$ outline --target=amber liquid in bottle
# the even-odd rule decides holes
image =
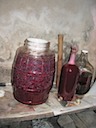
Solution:
[[[76,84],[78,79],[79,73],[79,69],[78,68],[75,64],[75,56],[76,58],[77,49],[76,48],[72,48],[71,50],[71,54],[70,57],[69,62],[62,67],[61,73],[59,86],[58,91],[58,98],[62,97],[63,100],[67,101],[71,101],[74,95],[76,90],[76,85],[78,84]]]

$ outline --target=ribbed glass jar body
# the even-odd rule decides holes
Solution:
[[[17,51],[16,57],[15,57],[13,65],[12,81],[13,89],[13,94],[16,99],[21,102],[27,104],[34,104],[32,105],[44,103],[47,100],[49,92],[52,87],[54,78],[55,66],[55,55],[53,51],[49,50],[49,44],[47,41],[39,39],[29,38],[26,41],[24,46],[18,50]]]

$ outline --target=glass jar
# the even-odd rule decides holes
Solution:
[[[55,55],[53,50],[52,52],[49,48],[50,43],[45,40],[34,38],[29,38],[27,39],[26,40],[24,46],[20,47],[22,48],[17,49],[17,51],[16,55],[14,59],[12,71],[12,77],[13,93],[14,97],[19,101],[26,104],[30,104],[34,105],[39,104],[46,102],[49,93],[51,88],[52,88],[54,78],[55,66]]]
[[[81,95],[86,94],[89,90],[91,86],[92,79],[94,72],[94,68],[90,63],[88,59],[88,51],[86,50],[82,50],[80,55],[78,59],[77,60],[77,64],[80,70],[80,75],[79,76],[78,83],[76,91],[76,93]]]

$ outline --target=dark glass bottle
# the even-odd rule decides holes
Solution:
[[[51,88],[52,88],[54,76],[55,68],[55,56],[54,52],[49,49],[49,42],[48,42],[45,40],[34,38],[28,38],[25,43],[26,44],[17,50],[17,54],[14,60],[15,60],[13,66],[12,76],[13,94],[16,99],[21,102],[27,104],[33,104],[31,105],[40,104],[46,102],[49,93]]]
[[[86,50],[82,50],[80,56],[77,60],[77,62],[76,62],[78,66],[80,71],[80,75],[78,81],[77,90],[76,88],[76,93],[81,95],[86,94],[89,90],[91,86],[92,78],[94,72],[94,68],[93,67],[88,60],[88,51]]]
[[[58,91],[58,98],[59,98],[65,101],[71,101],[75,93],[76,89],[77,82],[79,74],[79,70],[75,63],[76,53],[77,53],[77,49],[76,47],[72,47],[71,49],[70,58],[67,64],[63,65],[61,72],[60,81]]]

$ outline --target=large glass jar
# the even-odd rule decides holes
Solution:
[[[76,91],[77,94],[82,95],[87,93],[91,87],[91,84],[94,73],[94,68],[91,64],[88,59],[88,51],[86,50],[82,50],[80,55],[78,59],[77,60],[77,64],[80,70],[80,75],[79,76],[78,83]]]
[[[53,50],[52,52],[49,48],[50,43],[45,40],[34,38],[30,38],[26,39],[24,46],[20,47],[22,48],[17,49],[17,51],[16,55],[14,59],[12,71],[12,77],[13,93],[14,97],[19,101],[26,104],[31,104],[35,105],[36,104],[40,104],[46,102],[49,93],[51,88],[52,88],[54,78],[55,66],[55,55]]]

